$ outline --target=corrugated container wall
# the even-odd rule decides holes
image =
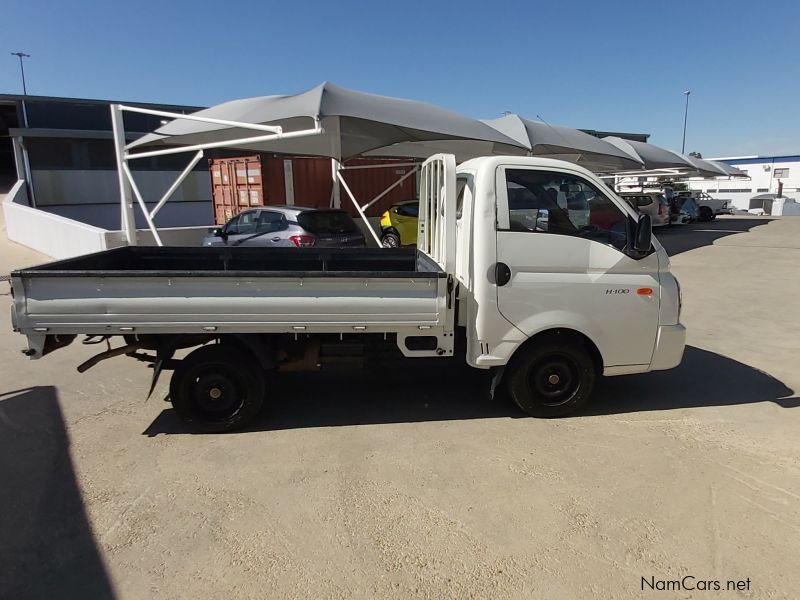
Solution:
[[[293,156],[254,155],[243,157],[211,159],[209,163],[216,223],[222,224],[239,212],[255,206],[291,204],[312,207],[329,208],[332,201],[331,160],[326,158]],[[412,167],[400,165],[411,161],[391,159],[354,159],[347,162],[346,166],[385,164],[385,168],[345,170],[343,175],[353,193],[362,206],[389,187],[409,171]],[[397,186],[366,211],[369,216],[378,216],[395,202],[417,198],[417,179],[415,174]],[[341,207],[355,217],[356,211],[345,191],[341,189]]]
[[[248,157],[213,159],[209,161],[215,222],[222,225],[233,216],[244,210],[252,207],[264,205],[263,173],[261,159],[257,155]]]

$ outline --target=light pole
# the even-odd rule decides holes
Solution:
[[[19,147],[21,152],[27,186],[31,206],[35,208],[36,204],[35,193],[33,187],[30,165],[27,150],[24,144],[22,136],[18,141]],[[23,90],[23,98],[21,103],[22,113],[22,124],[24,128],[28,129],[27,109],[25,99],[27,95],[27,91],[25,78],[23,58],[30,58],[29,54],[22,52],[11,52],[11,55],[18,57],[20,66]],[[18,173],[20,179],[22,174]]]
[[[26,96],[27,94],[25,78],[24,69],[23,58],[30,58],[30,55],[22,52],[11,52],[11,55],[17,56],[19,59],[23,88],[23,95]]]
[[[686,131],[688,112],[689,96],[691,92],[690,90],[687,90],[682,93],[686,96],[685,110],[683,132],[682,150],[681,153],[684,154],[685,152],[685,147]]]

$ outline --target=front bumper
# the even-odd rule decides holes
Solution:
[[[655,348],[650,366],[650,370],[665,370],[673,368],[680,364],[685,348],[686,328],[680,324],[665,326],[659,326],[658,331]]]

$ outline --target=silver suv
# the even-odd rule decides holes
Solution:
[[[222,227],[213,230],[211,235],[203,239],[203,246],[241,246],[290,247],[362,247],[366,246],[364,235],[350,216],[344,210],[307,208],[296,206],[271,206],[244,211],[231,219]]]
[[[650,215],[653,228],[654,227],[670,225],[670,207],[669,202],[662,192],[624,192],[619,195],[634,208],[638,213]]]

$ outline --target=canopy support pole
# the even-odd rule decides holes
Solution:
[[[370,224],[362,208],[357,201],[343,177],[340,171],[337,170],[336,175],[341,185],[351,200],[354,206],[373,238],[379,248],[382,247],[381,241]]]
[[[138,203],[148,225],[158,246],[164,246],[141,194],[130,170],[127,163],[123,163],[123,169],[135,197]]]
[[[121,105],[114,104],[110,105],[112,125],[112,130],[115,148],[118,180],[120,195],[120,227],[125,233],[127,244],[133,246],[137,245],[137,236],[133,206],[133,201],[130,186],[124,172],[126,161],[124,157],[126,144],[124,128],[123,109]]]
[[[419,170],[419,166],[415,164],[414,168],[404,175],[390,186],[367,203],[360,207],[364,210],[366,210],[375,203],[377,202],[390,192],[396,187],[400,185],[408,178],[414,174]]]
[[[331,208],[337,209],[341,208],[341,195],[338,177],[338,173],[342,167],[336,159],[332,158],[331,161],[332,188],[331,197]]]
[[[200,149],[180,175],[165,193],[154,208],[150,213],[151,220],[153,219],[186,178],[202,158],[205,153]]]

